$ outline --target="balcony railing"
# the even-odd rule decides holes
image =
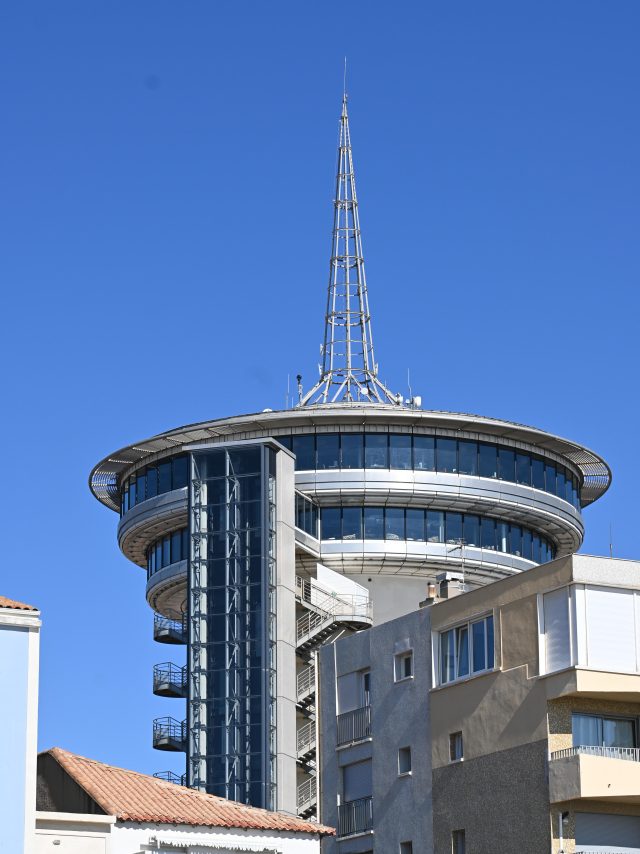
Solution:
[[[640,750],[639,748],[580,745],[553,752],[549,755],[551,760],[556,760],[578,755],[589,755],[640,762]]]
[[[315,722],[311,722],[302,726],[297,732],[297,752],[299,757],[309,753],[315,749],[316,741],[316,727]]]
[[[338,820],[337,837],[343,837],[366,832],[372,830],[373,826],[373,816],[372,797],[366,797],[354,801],[343,803],[338,806]]]
[[[176,665],[170,662],[165,662],[160,664],[154,665],[153,678],[153,693],[160,696],[184,698],[187,694],[187,667]]]
[[[341,714],[337,716],[337,744],[340,746],[345,744],[362,740],[370,737],[372,732],[371,721],[371,707],[369,705]]]
[[[153,774],[154,777],[174,784],[185,786],[186,784],[186,774],[179,775],[172,771],[161,771]]]
[[[153,747],[156,749],[170,751],[185,751],[187,742],[187,725],[186,721],[179,721],[171,717],[156,718],[153,722]]]
[[[177,644],[186,644],[188,639],[187,622],[186,617],[181,620],[173,620],[156,613],[154,616],[154,625],[153,634],[154,640],[162,643]]]
[[[313,665],[309,665],[301,670],[297,675],[297,698],[299,702],[301,701],[311,693],[315,692],[315,668]]]
[[[300,811],[315,803],[317,798],[317,783],[316,778],[311,777],[299,785],[297,789],[297,808]]]

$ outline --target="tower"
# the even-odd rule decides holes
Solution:
[[[424,410],[405,405],[380,381],[374,356],[346,97],[342,104],[331,261],[320,379],[294,409],[232,416],[170,430],[121,449],[102,460],[90,473],[90,488],[98,500],[119,514],[118,543],[125,556],[147,571],[146,599],[154,611],[154,635],[159,642],[186,645],[186,662],[157,665],[153,689],[160,695],[187,699],[186,715],[154,721],[154,744],[158,749],[187,753],[186,773],[167,772],[167,777],[252,805],[313,816],[317,802],[315,753],[317,741],[315,650],[340,633],[358,631],[413,610],[425,596],[427,584],[443,572],[461,573],[468,588],[475,588],[577,550],[584,536],[582,509],[607,491],[611,473],[603,458],[581,445],[534,428],[481,416]],[[358,724],[366,736],[366,714]]]

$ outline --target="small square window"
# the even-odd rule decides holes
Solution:
[[[413,854],[413,846],[412,841],[406,841],[400,843],[399,854]]]
[[[404,747],[399,749],[398,754],[398,775],[410,774],[412,769],[411,754],[411,747]]]
[[[462,732],[456,732],[449,735],[450,760],[452,762],[463,760],[463,737]]]
[[[465,837],[465,831],[461,829],[462,830],[454,830],[452,833],[452,854],[465,854],[466,850]]]
[[[397,655],[394,658],[394,678],[396,682],[411,678],[413,675],[413,651],[408,651]]]

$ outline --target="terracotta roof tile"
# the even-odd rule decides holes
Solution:
[[[284,814],[247,806],[136,772],[101,763],[57,748],[46,751],[76,781],[105,812],[123,821],[196,825],[216,827],[232,827],[329,835],[334,833],[334,829]]]
[[[30,605],[15,601],[4,596],[0,596],[0,608],[18,609],[21,610],[37,611],[38,609]]]

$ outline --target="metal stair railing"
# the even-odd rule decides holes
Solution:
[[[304,807],[313,805],[317,799],[317,782],[315,777],[311,777],[299,785],[297,789],[297,806],[298,810],[302,810]]]
[[[186,666],[179,666],[169,662],[163,663],[154,665],[153,672],[153,679],[154,691],[162,685],[169,685],[180,691],[185,691],[187,687],[187,670]]]
[[[309,665],[301,670],[297,675],[297,699],[299,701],[306,697],[310,694],[315,692],[315,669],[314,665]]]
[[[337,594],[326,589],[312,580],[296,576],[296,594],[301,602],[315,609],[297,619],[297,638],[298,644],[304,638],[312,635],[333,622],[343,619],[356,619],[370,621],[372,617],[372,605],[368,596],[360,594]]]
[[[314,749],[316,741],[316,727],[315,722],[311,722],[304,725],[299,729],[297,731],[297,751],[299,755],[312,751]]]

